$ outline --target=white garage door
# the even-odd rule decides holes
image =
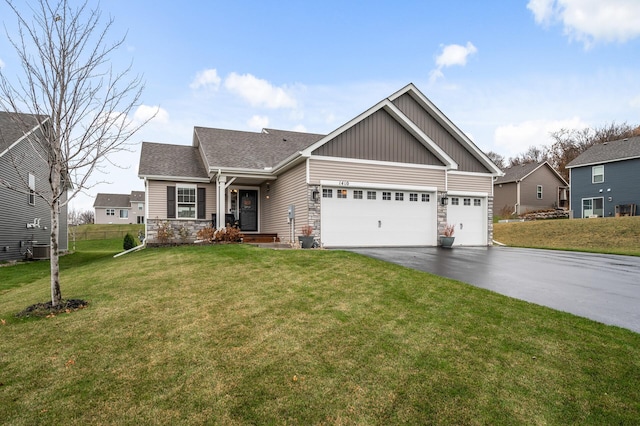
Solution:
[[[483,197],[461,196],[449,196],[449,204],[447,207],[447,223],[455,225],[454,245],[487,245],[487,207],[486,203],[487,199]]]
[[[379,189],[323,187],[321,205],[321,238],[324,245],[328,247],[367,246],[412,246],[437,245],[437,201],[435,193],[406,190],[389,190]]]

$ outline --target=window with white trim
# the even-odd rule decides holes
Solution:
[[[377,196],[377,192],[375,191],[367,191],[367,199],[370,200],[376,200]]]
[[[138,203],[138,210],[141,211],[143,210],[144,206],[144,204],[142,203]]]
[[[196,186],[177,186],[176,190],[177,192],[177,218],[196,218]]]
[[[33,174],[29,173],[28,178],[29,192],[28,199],[28,203],[31,205],[35,205],[35,177]]]
[[[107,216],[115,216],[115,209],[106,209],[106,211],[105,211]]]
[[[332,198],[333,196],[333,190],[329,188],[323,188],[323,198]]]
[[[122,219],[127,219],[128,217],[128,210],[126,209],[120,209],[119,214],[119,218]]]
[[[600,183],[604,182],[604,165],[598,165],[592,167],[592,183]]]
[[[339,189],[335,192],[337,193],[337,198],[340,199],[346,199],[347,197],[347,190],[345,189]]]
[[[542,199],[543,197],[543,189],[542,185],[537,185],[537,199]]]
[[[363,191],[361,190],[354,190],[353,193],[353,198],[356,199],[363,199]]]
[[[418,194],[416,193],[411,193],[410,192],[409,197],[410,195],[409,200],[413,202],[417,202],[418,200]]]

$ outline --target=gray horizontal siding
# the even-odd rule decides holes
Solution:
[[[311,185],[319,185],[321,180],[343,180],[394,185],[411,185],[436,187],[440,190],[445,190],[445,171],[436,169],[416,168],[391,165],[357,163],[315,159],[311,158],[310,163],[309,177]]]
[[[147,184],[148,196],[149,200],[147,220],[154,219],[158,219],[162,220],[167,219],[167,186],[176,186],[182,182],[160,181],[149,180]],[[206,199],[206,208],[205,213],[208,220],[211,218],[211,214],[216,212],[216,188],[215,184],[206,184],[198,183],[197,188],[205,188],[206,192],[205,201]]]
[[[34,154],[30,145],[26,140],[15,146],[0,158],[0,178],[8,182],[16,191],[0,186],[0,261],[17,260],[24,258],[27,241],[36,241],[40,244],[50,244],[51,218],[51,211],[48,205],[43,199],[35,197],[35,205],[29,205],[28,190],[28,174],[32,173],[36,178],[36,190],[45,193],[50,193],[48,179],[48,168],[46,164],[41,162],[40,157]],[[60,225],[59,250],[67,250],[67,208],[62,207],[60,217]],[[35,218],[40,218],[40,228],[27,229],[25,224],[33,222]]]
[[[493,186],[493,180],[491,175],[483,176],[468,175],[462,174],[449,173],[447,180],[447,190],[452,191],[485,192],[490,195],[492,194]]]

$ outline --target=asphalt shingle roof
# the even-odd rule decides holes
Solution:
[[[139,167],[139,175],[144,176],[166,176],[196,178],[208,178],[208,173],[203,163],[197,147],[181,145],[175,145],[147,142],[142,143]]]
[[[592,146],[585,151],[568,164],[567,168],[622,160],[634,158],[640,158],[640,136],[597,144]]]
[[[493,183],[500,184],[513,182],[517,182],[532,172],[539,167],[543,163],[539,163],[533,162],[534,163],[529,163],[513,166],[503,170],[505,176],[498,177]]]
[[[274,167],[292,155],[308,147],[324,137],[325,135],[268,129],[264,129],[262,133],[199,127],[195,127],[194,136],[201,146],[210,167],[236,168],[256,170],[261,170]]]
[[[100,193],[96,195],[96,199],[93,205],[95,209],[95,207],[111,207],[130,208],[130,198],[128,194],[112,194]]]

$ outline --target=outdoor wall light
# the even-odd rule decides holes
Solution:
[[[319,198],[319,191],[316,189],[312,191],[312,199],[317,202]]]
[[[441,204],[443,205],[447,205],[448,203],[448,198],[445,196],[444,195],[441,199]]]

